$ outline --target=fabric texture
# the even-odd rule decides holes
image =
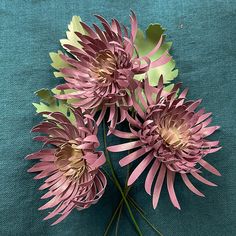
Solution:
[[[166,188],[162,191],[159,204],[156,210],[152,209],[151,199],[144,191],[144,179],[140,179],[134,186],[131,193],[146,213],[149,218],[164,235],[171,236],[209,236],[236,235],[236,127],[235,123],[236,111],[235,103],[236,99],[236,51],[235,47],[236,37],[236,2],[232,0],[225,1],[221,0],[204,1],[192,0],[168,1],[154,0],[139,1],[129,0],[114,1],[98,0],[87,1],[67,0],[54,1],[44,0],[19,1],[15,0],[0,0],[0,60],[1,82],[0,104],[1,108],[0,165],[0,235],[42,235],[46,236],[63,235],[82,235],[86,236],[103,235],[106,226],[120,198],[119,194],[111,182],[108,186],[104,196],[98,204],[82,212],[74,211],[68,218],[58,225],[51,227],[49,223],[41,220],[49,213],[36,210],[46,202],[39,198],[44,194],[37,190],[41,182],[32,179],[34,175],[25,171],[33,164],[23,159],[27,154],[37,151],[40,147],[39,143],[32,141],[33,135],[29,133],[30,129],[42,119],[35,115],[35,110],[31,103],[38,101],[33,92],[42,88],[53,88],[60,80],[53,78],[53,70],[50,66],[49,52],[60,50],[59,39],[64,38],[67,26],[73,15],[80,15],[85,22],[91,24],[96,20],[92,14],[101,14],[108,20],[114,17],[128,26],[130,9],[136,12],[140,26],[143,30],[151,23],[160,22],[167,30],[167,39],[173,41],[172,54],[180,71],[179,76],[175,81],[183,81],[183,87],[190,87],[189,99],[203,98],[202,106],[213,113],[213,125],[220,125],[221,129],[212,136],[213,140],[220,140],[223,149],[217,153],[209,155],[207,160],[211,163],[223,174],[221,178],[205,172],[204,176],[220,185],[216,187],[209,187],[197,182],[192,182],[205,194],[207,198],[200,198],[191,193],[177,177],[175,185],[176,193],[182,207],[181,211],[174,208],[169,200]],[[121,218],[119,235],[135,235],[134,228],[125,213]],[[143,235],[155,235],[141,218],[137,216]],[[116,166],[121,156],[112,154],[113,160]],[[117,144],[117,138],[109,138],[109,144]],[[119,177],[124,178],[125,170],[119,170]]]

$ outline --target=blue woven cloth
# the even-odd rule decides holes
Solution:
[[[32,141],[32,136],[29,132],[32,126],[36,125],[41,118],[35,115],[35,111],[31,103],[38,100],[34,95],[34,91],[43,88],[51,88],[57,84],[59,80],[53,78],[53,70],[50,66],[49,52],[60,49],[59,39],[64,38],[67,25],[73,15],[80,15],[82,19],[90,24],[96,20],[92,15],[96,13],[104,16],[108,19],[115,17],[127,26],[129,22],[129,10],[133,9],[137,14],[140,28],[145,29],[149,23],[160,22],[167,30],[168,39],[174,42],[172,52],[181,73],[176,81],[182,81],[184,87],[190,87],[189,99],[203,98],[203,106],[214,113],[214,119],[213,123],[221,126],[221,130],[211,138],[220,139],[223,148],[220,152],[210,155],[208,159],[224,176],[216,177],[206,172],[205,177],[218,183],[219,187],[210,187],[194,182],[197,187],[207,195],[205,199],[196,196],[189,191],[181,181],[177,179],[175,188],[182,207],[181,212],[174,208],[170,203],[166,189],[163,189],[157,210],[152,209],[151,199],[144,191],[142,179],[134,186],[132,193],[135,198],[144,209],[150,220],[167,236],[209,236],[236,235],[235,223],[236,213],[236,126],[235,122],[236,114],[235,104],[236,100],[236,52],[235,48],[236,36],[236,2],[232,0],[214,0],[210,1],[188,0],[163,0],[129,1],[125,0],[117,1],[95,0],[89,1],[67,0],[54,1],[44,0],[19,1],[15,0],[0,0],[0,65],[1,83],[0,104],[1,108],[0,177],[0,235],[38,235],[49,236],[58,235],[82,235],[87,236],[102,235],[106,226],[119,199],[119,194],[110,183],[103,198],[98,204],[83,212],[74,211],[69,217],[57,226],[50,227],[48,222],[41,221],[48,214],[37,210],[45,201],[39,200],[42,195],[37,189],[41,183],[32,180],[33,176],[25,171],[33,164],[23,159],[26,155],[39,149],[40,144]],[[119,235],[132,235],[135,231],[125,213],[121,218]],[[139,216],[138,220],[144,235],[155,235]],[[113,160],[116,164],[120,157],[116,155]],[[119,178],[124,174],[119,171]],[[112,138],[109,143],[115,143]]]

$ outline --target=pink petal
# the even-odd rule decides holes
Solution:
[[[98,168],[103,165],[106,161],[106,158],[102,152],[101,154],[94,163],[89,166],[93,169],[94,169]]]
[[[151,63],[150,68],[153,68],[158,67],[165,64],[169,62],[172,58],[171,55],[170,57],[167,50],[161,57]]]
[[[74,207],[74,203],[71,203],[68,207],[69,210],[64,214],[61,214],[63,215],[59,218],[57,219],[59,220],[55,221],[52,225],[51,223],[51,226],[55,225],[59,223],[63,220],[70,214]]]
[[[56,196],[54,197],[49,201],[38,209],[39,210],[45,210],[45,209],[54,207],[58,204],[60,203],[60,196]]]
[[[213,126],[211,127],[203,128],[203,132],[202,132],[204,136],[205,137],[210,135],[216,131],[216,130],[220,128],[220,126]]]
[[[165,164],[162,163],[161,166],[157,179],[155,184],[153,196],[153,208],[155,209],[157,206],[159,200],[160,194],[164,180],[166,172],[166,168]]]
[[[168,170],[167,171],[167,186],[170,198],[174,206],[180,210],[181,209],[175,193],[174,186],[175,172]]]
[[[68,206],[69,205],[65,204],[65,201],[62,205],[58,205],[52,212],[49,212],[51,213],[42,220],[46,220],[50,219],[54,217],[58,214]]]
[[[120,152],[129,150],[139,147],[143,145],[143,142],[139,141],[132,141],[134,142],[130,142],[122,144],[111,146],[107,148],[108,151],[113,152]]]
[[[206,113],[202,115],[201,115],[198,120],[197,123],[198,124],[205,120],[210,116],[211,116],[212,113]]]
[[[180,99],[184,99],[185,98],[187,94],[189,89],[187,88],[185,89],[184,89],[178,97]]]
[[[99,143],[97,136],[98,135],[87,135],[89,136],[85,137],[83,141],[88,142]]]
[[[130,133],[117,130],[113,129],[110,129],[110,132],[114,135],[120,138],[129,139],[137,138],[134,134]]]
[[[145,115],[143,111],[139,105],[136,101],[136,99],[133,93],[132,95],[132,99],[134,108],[138,114],[138,115],[144,119]]]
[[[199,162],[199,164],[205,168],[205,169],[214,174],[218,176],[221,176],[220,172],[214,167],[210,164],[204,160],[202,158]]]
[[[91,37],[95,38],[98,36],[96,34],[88,25],[81,21],[80,23],[85,30]]]
[[[203,183],[210,186],[218,186],[212,182],[207,180],[196,172],[192,172],[191,174],[198,180]]]
[[[28,172],[37,172],[45,170],[53,166],[54,166],[54,162],[53,164],[50,162],[40,162],[38,163],[37,163],[32,167],[29,169],[28,168]]]
[[[154,48],[146,55],[146,57],[150,57],[154,55],[160,47],[163,41],[163,36],[162,34],[158,42]]]
[[[154,179],[155,176],[159,168],[160,164],[159,160],[156,159],[153,164],[150,170],[149,171],[145,181],[145,189],[148,194],[151,195],[151,189]]]
[[[206,149],[204,150],[204,154],[208,154],[213,153],[218,151],[223,147],[217,147],[219,148],[214,148]]]
[[[128,180],[128,186],[133,184],[135,182],[145,169],[150,163],[153,159],[154,157],[152,153],[149,154],[149,155],[145,157],[142,161],[134,170],[130,176]]]
[[[187,109],[189,112],[193,112],[199,105],[202,101],[202,99],[200,99],[196,101],[190,105]]]
[[[54,155],[55,150],[53,149],[43,149],[39,151],[28,155],[25,157],[27,160],[37,159],[41,159],[42,157],[50,155]]]
[[[99,116],[97,120],[97,125],[99,126],[103,119],[105,115],[107,108],[107,106],[103,106]]]
[[[181,178],[182,176],[183,181],[185,184],[189,189],[190,190],[197,195],[203,197],[204,197],[206,196],[197,189],[195,187],[190,181],[186,174],[181,174]]]
[[[115,105],[112,105],[110,108],[110,112],[108,120],[108,122],[112,121],[115,115],[117,107],[116,109]]]
[[[204,142],[203,146],[206,147],[215,147],[219,145],[219,141],[207,141],[205,142]]]
[[[127,165],[140,157],[149,151],[150,151],[151,148],[145,148],[145,147],[140,149],[136,151],[135,151],[132,153],[128,155],[119,161],[120,166],[122,166],[122,167]]]
[[[136,16],[134,12],[132,10],[131,13],[130,19],[131,23],[131,34],[132,40],[134,40],[136,36],[138,25]]]
[[[47,182],[51,182],[61,177],[63,173],[59,171],[57,172],[51,176],[47,179],[45,180],[46,184]]]
[[[52,172],[56,171],[55,170],[55,168],[49,168],[41,172],[32,179],[37,179],[35,180],[40,179],[41,179],[49,176],[53,174]]]

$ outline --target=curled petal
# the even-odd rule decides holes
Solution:
[[[35,159],[40,161],[28,170],[28,172],[40,172],[33,179],[39,179],[46,178],[43,185],[38,190],[49,190],[40,198],[45,199],[52,198],[38,209],[43,210],[50,208],[54,208],[44,220],[50,219],[57,216],[60,216],[52,225],[57,224],[67,217],[74,208],[81,210],[89,207],[93,204],[97,203],[103,194],[107,183],[106,178],[99,168],[105,163],[106,159],[103,153],[95,149],[99,146],[99,141],[97,137],[97,133],[98,129],[96,123],[91,115],[84,113],[80,109],[72,110],[75,117],[75,122],[73,123],[63,114],[58,112],[52,113],[47,113],[47,120],[41,123],[32,130],[35,132],[45,132],[47,135],[47,140],[43,139],[37,139],[43,141],[45,146],[48,144],[54,144],[54,147],[46,148],[27,156],[26,159],[30,160]]]

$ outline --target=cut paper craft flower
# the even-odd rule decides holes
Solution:
[[[39,189],[41,190],[48,189],[47,193],[41,197],[42,199],[51,198],[46,204],[39,208],[39,210],[54,208],[44,220],[59,216],[53,225],[58,223],[65,219],[74,208],[81,210],[85,209],[96,203],[100,199],[104,192],[107,182],[106,178],[99,168],[106,162],[103,152],[94,150],[99,146],[99,142],[97,138],[97,127],[91,116],[86,114],[82,115],[81,111],[77,109],[74,114],[76,120],[75,125],[71,123],[64,114],[58,112],[42,114],[47,115],[47,119],[32,129],[32,132],[38,132],[47,134],[47,136],[38,136],[33,139],[43,142],[44,146],[49,144],[50,146],[27,156],[26,159],[31,160],[36,159],[40,161],[27,171],[32,172],[41,172],[33,178],[38,179],[46,178],[43,185]]]
[[[209,126],[211,122],[211,113],[205,113],[204,109],[197,108],[202,100],[192,101],[186,101],[187,88],[179,94],[180,83],[175,85],[171,81],[179,75],[174,62],[169,53],[172,43],[165,41],[165,29],[160,25],[155,23],[148,26],[145,32],[139,29],[135,14],[131,10],[129,29],[115,19],[108,23],[103,17],[96,15],[102,28],[92,23],[92,28],[84,23],[79,16],[73,16],[72,20],[68,26],[67,38],[59,41],[65,50],[51,53],[52,67],[56,70],[53,76],[64,78],[63,83],[52,89],[41,89],[34,93],[41,99],[38,103],[33,103],[37,111],[45,120],[31,130],[44,134],[33,138],[37,141],[43,142],[43,148],[39,151],[28,155],[25,159],[38,161],[28,172],[39,172],[33,179],[44,179],[44,184],[38,189],[48,191],[40,198],[49,200],[39,210],[50,209],[49,215],[43,219],[57,218],[53,225],[57,224],[66,218],[73,209],[83,210],[98,202],[105,190],[107,183],[104,171],[120,193],[121,198],[104,232],[104,236],[108,234],[111,227],[116,219],[116,234],[118,234],[119,224],[123,209],[127,211],[138,235],[143,235],[133,212],[134,209],[157,234],[162,235],[148,219],[131,195],[129,186],[133,184],[146,169],[148,171],[145,182],[145,191],[152,196],[153,208],[157,207],[162,187],[166,177],[167,188],[170,200],[176,208],[181,209],[174,190],[175,174],[180,175],[186,186],[194,193],[200,196],[205,196],[193,184],[191,179],[195,179],[207,185],[217,186],[201,175],[204,168],[219,177],[220,172],[205,160],[206,155],[220,150],[219,141],[210,141],[206,138],[217,130],[220,126]],[[113,152],[130,151],[119,163],[122,167],[127,166],[133,162],[138,163],[129,176],[130,166],[127,170],[127,176],[123,187],[117,175],[108,151]],[[107,147],[107,134],[113,134],[118,137],[130,140],[125,143]],[[98,127],[103,121],[103,144],[106,156],[102,152],[97,150],[100,144],[97,137]],[[117,130],[116,124],[128,120],[130,131],[126,132]],[[109,170],[103,168],[105,161]]]
[[[151,195],[151,190],[153,185],[153,207],[156,208],[165,177],[167,178],[167,187],[170,199],[176,208],[180,208],[174,189],[174,180],[176,174],[180,174],[184,183],[191,191],[200,196],[204,196],[200,191],[195,188],[188,178],[187,174],[189,174],[204,184],[212,186],[216,186],[215,184],[205,179],[201,174],[202,167],[214,174],[220,176],[220,174],[214,167],[203,159],[207,154],[216,152],[221,148],[218,141],[209,141],[205,138],[211,134],[220,127],[218,126],[208,126],[211,122],[211,113],[205,113],[205,109],[196,110],[202,100],[192,101],[185,101],[187,90],[186,88],[178,97],[177,94],[180,84],[175,85],[172,90],[168,93],[163,90],[163,79],[161,78],[157,87],[150,86],[147,78],[143,84],[144,90],[140,87],[136,91],[140,104],[137,103],[134,95],[132,96],[134,108],[136,112],[135,119],[127,114],[127,119],[130,125],[130,133],[112,129],[111,132],[118,137],[135,140],[124,144],[107,147],[110,152],[118,152],[137,149],[120,160],[120,165],[125,166],[136,160],[141,161],[131,174],[128,180],[128,185],[132,185],[147,167],[151,165],[145,181],[145,189],[147,193]]]
[[[93,24],[94,30],[80,20],[80,27],[76,27],[78,31],[72,32],[73,25],[69,25],[68,39],[61,42],[66,51],[73,56],[73,58],[63,54],[59,54],[62,60],[60,72],[67,83],[57,86],[57,89],[65,91],[66,90],[72,91],[65,94],[54,95],[59,99],[78,99],[78,101],[70,103],[75,108],[79,107],[85,110],[89,110],[93,116],[100,108],[102,110],[97,122],[99,125],[108,109],[110,113],[108,120],[110,123],[111,127],[115,127],[116,123],[121,122],[125,119],[125,110],[133,105],[129,94],[136,88],[138,83],[134,78],[135,75],[143,74],[152,68],[158,67],[169,62],[171,58],[168,53],[168,49],[162,53],[162,55],[153,61],[149,58],[153,55],[160,49],[163,39],[162,35],[153,49],[145,55],[139,56],[136,50],[134,41],[136,37],[138,26],[135,14],[131,12],[130,20],[131,22],[131,29],[129,35],[127,28],[119,23],[115,18],[110,25],[102,16],[96,16],[100,21],[104,28],[102,31],[97,25]]]

